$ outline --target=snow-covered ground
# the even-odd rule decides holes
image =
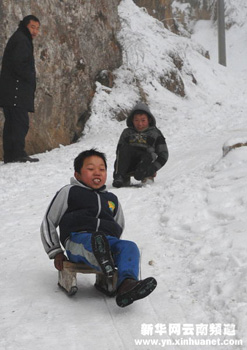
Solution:
[[[162,28],[159,23],[133,4],[131,0],[123,0],[118,8],[122,23],[120,39],[124,48],[124,64],[116,72],[116,84],[111,91],[99,85],[92,106],[93,113],[79,142],[39,155],[40,162],[33,164],[0,164],[1,231],[0,328],[0,350],[42,350],[60,348],[71,350],[117,350],[166,348],[171,349],[222,349],[226,350],[247,349],[247,239],[246,235],[247,219],[247,147],[236,148],[223,157],[222,148],[225,143],[247,142],[247,102],[246,89],[247,25],[235,26],[227,32],[227,68],[217,64],[217,31],[209,22],[198,22],[192,40],[178,37]],[[46,209],[55,192],[68,182],[73,172],[73,160],[79,151],[95,147],[107,154],[109,171],[107,183],[108,189],[118,195],[125,213],[126,227],[123,238],[136,241],[141,251],[141,277],[154,276],[158,282],[156,290],[148,297],[124,309],[119,308],[113,298],[107,298],[93,288],[94,275],[78,275],[79,292],[71,299],[57,287],[57,272],[43,250],[39,233],[39,227]],[[114,121],[114,114],[121,108],[131,108],[139,98],[137,88],[132,84],[137,78],[147,98],[148,103],[157,120],[157,125],[166,137],[170,155],[168,162],[158,173],[154,184],[139,188],[112,188],[112,176],[116,144],[126,122]],[[158,75],[167,69],[170,63],[165,53],[168,48],[172,48],[185,59],[185,64],[197,79],[197,85],[193,84],[185,69],[182,73],[186,91],[185,99],[174,95],[159,84]],[[211,60],[206,59],[198,53],[196,41],[210,51]],[[166,339],[172,341],[173,345],[165,344]],[[203,341],[211,344],[204,346]]]

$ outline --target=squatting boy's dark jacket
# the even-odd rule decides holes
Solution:
[[[27,27],[21,25],[11,37],[8,42],[5,49],[2,62],[2,68],[0,78],[0,107],[14,107],[21,108],[29,112],[34,112],[34,95],[36,87],[36,76],[33,49],[32,37]]]
[[[126,121],[128,128],[124,129],[120,137],[117,147],[117,155],[119,149],[125,144],[144,149],[151,154],[155,160],[153,164],[156,170],[158,170],[167,162],[169,154],[165,138],[160,130],[156,126],[156,121],[148,106],[140,102],[133,108]],[[134,114],[138,111],[146,113],[149,117],[149,128],[141,132],[139,132],[134,128],[133,119]]]
[[[41,237],[45,250],[50,258],[52,259],[59,253],[63,251],[61,244],[65,247],[66,241],[69,237],[71,232],[95,232],[100,231],[110,236],[120,237],[124,227],[124,218],[121,206],[116,196],[112,193],[105,190],[105,186],[99,190],[95,190],[90,188],[73,178],[70,185],[66,185],[55,195],[48,208],[41,226]],[[59,225],[60,239],[56,229]]]

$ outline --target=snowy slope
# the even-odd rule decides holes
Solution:
[[[118,8],[122,23],[120,39],[124,48],[124,63],[116,72],[116,83],[112,91],[99,85],[92,106],[93,113],[79,142],[75,144],[38,155],[40,162],[36,164],[0,164],[1,232],[1,295],[0,350],[42,350],[61,347],[68,350],[121,349],[152,349],[164,347],[163,339],[172,339],[176,345],[165,346],[169,349],[247,349],[247,286],[246,220],[247,198],[246,180],[247,172],[247,147],[237,148],[222,158],[222,147],[225,142],[232,143],[236,140],[247,140],[246,117],[247,113],[246,94],[247,73],[245,65],[247,52],[245,44],[237,41],[236,34],[247,37],[247,27],[233,27],[228,34],[228,47],[234,48],[228,59],[229,64],[227,68],[218,65],[213,40],[217,41],[215,29],[207,23],[199,23],[192,40],[179,38],[163,29],[156,21],[128,0],[123,0]],[[159,285],[149,297],[124,309],[118,308],[114,299],[106,298],[93,288],[94,276],[78,275],[79,292],[72,298],[68,298],[57,286],[57,272],[43,250],[39,235],[39,227],[45,211],[55,192],[68,182],[73,172],[73,160],[79,152],[94,146],[107,154],[109,171],[107,183],[108,189],[118,195],[125,213],[126,227],[123,237],[136,241],[141,251],[141,277],[155,276]],[[131,108],[139,98],[138,91],[134,82],[137,78],[140,82],[158,126],[166,136],[170,154],[169,162],[159,172],[154,184],[141,188],[112,188],[112,175],[116,143],[126,123],[114,121],[114,113],[120,109]],[[197,79],[198,85],[193,84],[185,69],[182,73],[186,88],[186,98],[181,98],[164,89],[159,83],[159,73],[167,70],[170,63],[164,53],[169,46],[185,58],[186,66]],[[242,341],[244,345],[182,345],[181,340],[199,340]],[[169,326],[175,323],[182,327],[189,326],[194,335],[189,336],[182,328],[179,335],[170,334]],[[198,53],[196,42],[211,50],[212,61],[206,59]],[[196,335],[197,329],[202,323],[206,327],[203,335]],[[144,340],[157,340],[157,344],[144,344]],[[217,324],[219,334],[213,332]],[[138,339],[142,341],[142,346],[136,343]]]

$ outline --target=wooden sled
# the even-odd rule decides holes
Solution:
[[[63,261],[63,270],[58,272],[58,285],[66,291],[69,296],[73,296],[78,291],[77,282],[77,273],[90,274],[96,274],[96,281],[94,285],[96,289],[108,296],[113,296],[116,294],[117,272],[116,270],[115,274],[111,278],[107,278],[102,272],[98,271],[87,265],[83,263],[74,263],[67,261]]]

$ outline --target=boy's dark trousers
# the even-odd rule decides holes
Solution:
[[[153,162],[152,155],[145,150],[141,148],[128,145],[122,145],[117,152],[117,157],[114,166],[114,175],[113,173],[114,180],[119,174],[124,178],[130,174],[134,174],[135,180],[141,180],[148,176],[152,176],[153,174],[147,172],[147,170]]]
[[[27,155],[25,151],[25,138],[29,129],[29,119],[28,112],[20,108],[12,107],[3,107],[4,114],[5,118],[3,133],[3,144],[4,158],[4,162],[10,162],[18,159]]]

